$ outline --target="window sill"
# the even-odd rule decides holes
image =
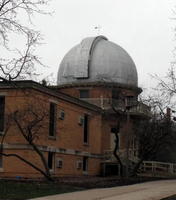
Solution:
[[[49,169],[49,170],[52,176],[54,173],[54,169]]]
[[[56,136],[48,136],[48,139],[55,140],[56,140]]]
[[[83,143],[84,146],[89,146],[89,143]]]
[[[83,175],[88,175],[88,171],[83,171]]]
[[[2,168],[0,168],[0,172],[4,172],[4,169]]]

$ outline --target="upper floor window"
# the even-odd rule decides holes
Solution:
[[[89,98],[89,90],[80,90],[80,98]]]
[[[137,97],[135,96],[126,96],[126,103],[125,101],[126,105],[127,106],[133,106],[137,105]]]
[[[112,90],[112,98],[115,99],[119,99],[119,92],[116,90]]]
[[[4,117],[5,113],[5,96],[0,96],[0,132],[3,132],[4,130],[4,123],[5,115]]]
[[[56,121],[57,109],[57,105],[54,103],[50,103],[50,108],[49,123],[49,136],[55,136],[56,128]]]

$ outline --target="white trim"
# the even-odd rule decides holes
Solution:
[[[8,92],[0,92],[0,96],[7,96]]]
[[[0,168],[0,173],[5,171],[4,170],[3,168]]]
[[[59,103],[59,101],[51,99],[49,99],[50,104],[51,103],[54,103],[58,105]]]
[[[52,146],[43,146],[37,145],[37,146],[41,151],[48,152],[50,151],[51,152],[63,154],[68,155],[85,156],[93,158],[103,158],[102,154],[100,153],[98,154],[85,151],[73,149],[68,149],[60,148]],[[3,146],[4,149],[19,150],[33,150],[32,146],[31,146],[27,144],[10,144],[4,143]]]

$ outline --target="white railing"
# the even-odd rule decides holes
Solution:
[[[155,161],[144,161],[141,167],[141,172],[148,173],[153,172],[151,173],[164,174],[176,174],[176,164],[172,163],[159,162]]]
[[[156,162],[158,161],[143,161],[142,165],[141,165],[139,174],[141,174],[149,176],[164,176],[164,177],[176,175],[176,163]],[[117,162],[117,160],[113,154],[113,151],[111,150],[107,150],[105,151],[104,152],[104,161],[107,162]],[[132,155],[130,156],[129,154],[129,161],[133,163],[134,164],[138,162],[138,158]],[[119,155],[121,158],[120,152]]]

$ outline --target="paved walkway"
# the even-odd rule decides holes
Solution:
[[[40,198],[36,198],[35,200],[159,200],[162,198],[176,194],[176,180],[167,180],[163,181],[156,181],[138,184],[136,184],[128,186],[122,186],[110,188],[98,189],[94,189],[78,192],[69,193],[58,195],[49,196]]]

